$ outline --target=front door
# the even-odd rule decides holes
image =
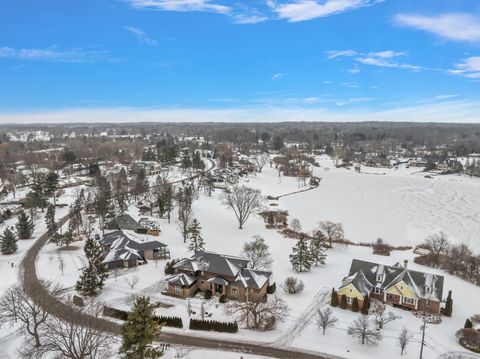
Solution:
[[[215,284],[215,294],[221,295],[222,293],[223,295],[223,285],[217,284]]]

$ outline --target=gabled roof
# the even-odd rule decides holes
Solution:
[[[122,248],[118,249],[115,249],[111,250],[103,260],[102,263],[106,263],[120,261],[131,260],[138,259],[136,260],[141,260],[143,259],[138,252],[130,248]]]
[[[392,287],[402,281],[420,298],[441,301],[443,297],[444,276],[421,272],[405,268],[399,263],[390,266],[354,259],[351,265],[348,277],[343,280],[350,278],[354,278],[357,273],[362,272],[366,280],[373,286],[386,290]],[[431,292],[427,294],[426,287],[431,288]],[[376,280],[382,278],[381,282]]]
[[[351,284],[364,296],[368,295],[371,291],[373,287],[373,285],[366,277],[363,271],[361,270],[348,277],[344,278],[342,285],[340,288],[343,288]]]
[[[111,229],[136,230],[141,227],[136,220],[127,213],[124,213],[117,216],[106,224],[106,228]]]
[[[194,283],[196,282],[196,279],[184,273],[179,273],[167,279],[167,282],[173,285],[178,285],[184,287],[184,286],[189,287]]]
[[[249,260],[245,258],[219,254],[212,252],[202,251],[195,254],[190,259],[184,259],[174,265],[173,268],[188,271],[203,271],[218,274],[224,276],[230,276],[235,277],[243,268],[247,268]]]
[[[272,274],[271,272],[254,270],[246,268],[240,271],[234,280],[233,285],[245,288],[249,288],[258,289],[262,288],[269,280]]]

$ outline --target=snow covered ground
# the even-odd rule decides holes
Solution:
[[[338,287],[342,279],[347,273],[352,259],[356,258],[388,264],[409,260],[411,268],[446,275],[444,297],[449,289],[453,291],[454,309],[452,318],[444,318],[441,324],[427,326],[425,358],[436,358],[445,353],[462,350],[454,336],[455,331],[463,326],[465,319],[475,313],[480,295],[480,288],[436,270],[419,266],[413,263],[413,251],[394,251],[390,257],[373,256],[370,248],[352,246],[347,248],[339,247],[329,251],[326,265],[315,268],[309,273],[296,274],[292,270],[288,258],[294,242],[273,230],[268,230],[260,218],[252,217],[240,231],[234,214],[220,203],[221,190],[216,190],[210,198],[202,193],[194,205],[194,216],[200,220],[207,250],[234,255],[240,254],[242,245],[254,235],[262,235],[270,246],[274,261],[273,270],[278,292],[290,306],[290,316],[273,331],[261,334],[243,329],[237,334],[218,334],[191,332],[187,329],[164,328],[168,331],[182,331],[201,336],[210,336],[266,342],[278,346],[291,346],[314,351],[334,354],[347,358],[400,357],[397,338],[401,328],[406,327],[416,335],[407,350],[406,358],[418,358],[421,321],[410,313],[392,308],[402,318],[386,326],[383,332],[384,340],[376,347],[363,346],[346,334],[347,327],[359,314],[339,309],[333,310],[339,319],[338,327],[328,330],[324,337],[315,322],[316,311],[328,304],[331,287]],[[477,195],[480,182],[464,177],[452,176],[438,176],[428,180],[416,169],[401,168],[397,170],[364,168],[362,173],[335,168],[331,160],[324,157],[319,159],[322,167],[315,169],[315,175],[323,178],[320,187],[314,190],[281,198],[278,203],[290,212],[289,219],[300,218],[305,230],[313,229],[319,220],[342,221],[349,239],[355,242],[370,242],[380,237],[392,245],[414,245],[422,242],[425,236],[441,229],[445,230],[454,241],[467,243],[478,250],[480,245],[474,238],[479,231],[479,218],[480,199]],[[158,310],[159,314],[181,316],[186,325],[188,317],[185,301],[160,295],[165,261],[152,261],[145,266],[123,270],[109,278],[101,295],[102,300],[116,307],[127,309],[132,301],[132,294],[151,296],[152,301],[159,301],[172,307]],[[37,263],[40,277],[57,281],[71,291],[84,262],[81,243],[74,243],[79,249],[71,251],[60,251],[52,245],[46,245]],[[300,190],[295,178],[279,177],[276,169],[265,167],[262,173],[242,179],[242,183],[261,189],[264,194],[276,196]],[[173,258],[190,256],[173,218],[171,225],[161,219],[162,231],[158,239],[169,246]],[[285,295],[279,286],[288,275],[301,278],[305,283],[305,291],[299,295]],[[229,320],[215,300],[206,303],[206,311],[212,313],[213,319]],[[203,351],[192,351],[190,357],[210,357],[210,353]],[[237,358],[241,355],[214,352],[220,358]],[[59,269],[58,257],[63,257],[64,267],[63,275]],[[128,284],[136,276],[138,281],[133,290]],[[191,301],[193,309],[200,306],[198,298]],[[128,211],[138,219],[138,214],[133,206]]]

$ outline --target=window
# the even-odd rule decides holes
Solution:
[[[381,275],[377,275],[377,282],[381,282],[383,278],[383,276]]]
[[[352,293],[352,289],[350,287],[349,292]]]
[[[403,297],[403,301],[406,305],[407,304],[415,305],[416,300],[413,298],[411,298]]]
[[[427,299],[425,302],[425,305],[428,309],[430,306],[430,300]]]
[[[429,294],[432,292],[432,288],[430,286],[426,286],[426,293],[430,293]]]
[[[231,288],[231,294],[236,295],[237,293],[237,289],[235,288]]]
[[[179,286],[175,286],[174,289],[175,293],[180,294],[182,292],[182,288]]]
[[[383,293],[382,292],[382,289],[377,287],[374,288],[374,293],[379,294]]]
[[[350,304],[350,306],[353,302],[353,298],[349,297],[347,297],[347,304]]]

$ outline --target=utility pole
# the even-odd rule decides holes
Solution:
[[[424,342],[425,336],[426,324],[427,322],[425,318],[423,319],[422,334],[421,347],[420,351],[420,355],[419,359],[423,359],[423,354]]]

